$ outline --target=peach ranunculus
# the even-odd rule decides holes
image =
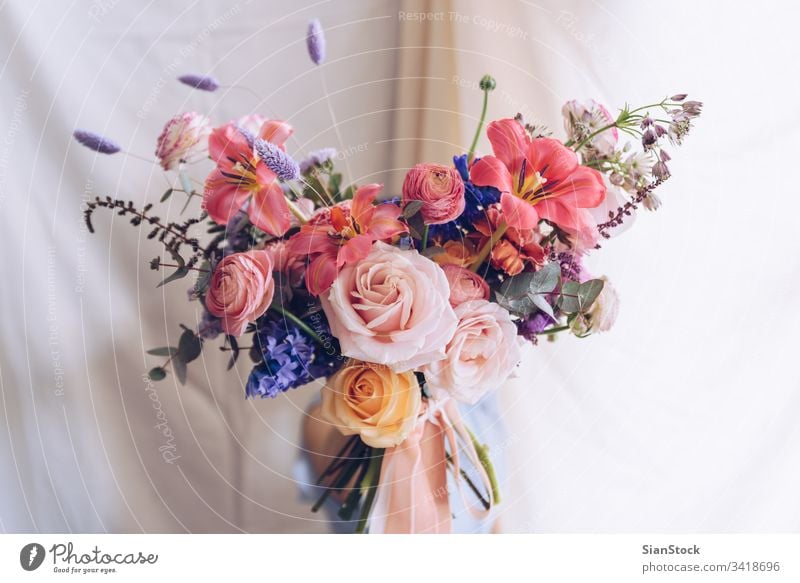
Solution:
[[[497,304],[483,300],[473,300],[461,304],[454,309],[459,321],[456,331],[446,349],[446,357],[421,368],[425,376],[428,389],[436,399],[451,397],[463,403],[474,404],[490,390],[499,386],[509,377],[521,359],[520,339],[517,334],[517,329],[506,310]]]
[[[350,361],[333,376],[322,390],[321,414],[324,419],[335,426],[345,435],[359,434],[364,443],[375,448],[393,447],[404,441],[416,424],[421,404],[421,391],[414,372],[397,373],[384,365],[355,361]]]
[[[459,173],[455,168],[438,164],[426,163],[414,166],[406,175],[402,190],[402,198],[404,205],[414,200],[422,202],[422,206],[420,210],[423,220],[427,224],[442,224],[453,220],[462,214],[465,208],[464,183]]]
[[[449,286],[444,273],[440,267],[414,250],[403,250],[378,241],[367,256],[357,263],[344,266],[327,294],[320,295],[322,306],[330,324],[332,334],[339,340],[342,352],[345,356],[374,363],[386,364],[396,371],[406,371],[445,357],[444,350],[457,325],[457,318],[449,302]]]
[[[449,298],[450,304],[454,307],[459,305],[467,301],[479,299],[488,300],[490,293],[489,287],[486,281],[479,275],[466,268],[450,264],[452,265],[444,265],[442,268],[450,286],[450,294]]]
[[[237,253],[224,257],[216,267],[211,277],[205,301],[208,312],[222,320],[222,327],[226,334],[236,336],[241,335],[249,322],[253,322],[266,312],[272,301],[274,293],[273,266],[270,252],[263,250],[255,250],[242,253]]]

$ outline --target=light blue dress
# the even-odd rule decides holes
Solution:
[[[474,406],[459,406],[465,424],[476,436],[479,442],[486,444],[499,483],[503,483],[502,477],[507,473],[503,446],[508,440],[507,430],[502,421],[496,396],[493,391]],[[494,522],[494,512],[487,518],[480,520],[473,518],[464,506],[463,502],[456,489],[452,473],[448,471],[448,483],[451,509],[453,516],[452,528],[454,533],[460,534],[477,533],[490,533]],[[315,485],[316,480],[309,457],[304,452],[298,459],[295,466],[295,477],[302,499],[312,505],[320,498],[325,489]],[[331,532],[349,534],[355,532],[356,520],[344,521],[337,515],[339,503],[329,498],[322,508],[328,518]],[[466,492],[467,499],[471,500],[473,495],[466,486],[462,485]],[[358,517],[358,509],[353,516]]]

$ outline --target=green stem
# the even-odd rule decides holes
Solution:
[[[308,220],[300,209],[296,206],[294,202],[287,198],[285,198],[288,207],[290,211],[296,217],[298,221],[301,225],[306,224]]]
[[[355,531],[359,535],[365,532],[370,511],[371,511],[377,491],[383,457],[385,450],[381,449],[379,450],[375,449],[367,472],[361,485],[362,489],[366,488],[367,492]]]
[[[472,162],[485,119],[488,107],[488,98],[490,90],[488,89],[484,89],[484,93],[482,110],[478,125],[471,145],[468,154],[468,164]]]
[[[427,248],[429,235],[429,225],[425,224],[422,235],[421,244],[421,249],[423,250]]]
[[[476,258],[470,266],[471,271],[476,272],[487,258],[493,247],[504,235],[508,228],[508,225],[504,220],[492,234],[490,238],[481,249]]]
[[[617,125],[618,121],[614,121],[614,122],[605,126],[590,134],[575,147],[573,151],[577,152],[587,143],[596,136],[603,132],[618,126]]]
[[[486,472],[490,482],[493,501],[494,504],[498,504],[501,500],[500,493],[495,471],[488,454],[487,448],[482,444],[478,442],[477,438],[469,428],[466,428],[468,432],[481,464]]]
[[[282,315],[282,316],[291,321],[307,335],[320,345],[324,345],[323,340],[304,322],[298,317],[289,311],[278,305],[273,305],[268,308]]]
[[[537,333],[537,335],[544,335],[555,334],[555,333],[567,330],[571,327],[567,325],[563,326],[555,327],[544,330],[541,332]]]

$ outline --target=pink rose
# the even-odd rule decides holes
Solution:
[[[208,138],[211,131],[209,119],[202,115],[194,112],[188,112],[179,115],[168,121],[158,139],[156,153],[164,170],[170,170],[175,168],[181,163],[205,155],[207,150]]]
[[[474,404],[487,392],[505,382],[521,359],[520,342],[516,327],[507,311],[496,303],[480,300],[473,300],[461,304],[454,309],[459,319],[458,327],[446,348],[446,357],[421,368],[433,397],[439,399],[450,396],[463,403]]]
[[[445,357],[444,350],[456,327],[458,319],[449,303],[449,286],[444,273],[436,264],[415,251],[403,250],[378,241],[364,260],[343,267],[327,294],[321,295],[321,303],[330,324],[332,334],[339,340],[343,354],[354,359],[387,365],[396,372],[403,372]]]
[[[205,300],[207,309],[212,315],[221,318],[223,330],[229,335],[238,336],[243,333],[248,323],[252,322],[265,313],[272,301],[274,292],[274,281],[272,276],[273,266],[270,253],[263,249],[228,255],[220,261],[212,275]]]
[[[450,287],[450,293],[449,300],[451,305],[455,307],[467,301],[479,299],[488,300],[490,293],[489,287],[487,283],[482,277],[468,269],[455,265],[449,264],[442,267]]]
[[[405,178],[402,190],[404,204],[416,200],[423,202],[420,212],[426,224],[441,224],[449,222],[461,215],[465,207],[464,191],[465,187],[459,172],[455,168],[436,164],[427,163],[417,165],[408,172]]]

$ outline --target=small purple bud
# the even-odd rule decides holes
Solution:
[[[324,61],[326,54],[326,45],[324,33],[321,24],[318,19],[312,19],[308,26],[307,39],[307,46],[309,55],[314,64],[319,65]]]
[[[292,180],[299,177],[300,171],[298,163],[290,157],[280,148],[274,144],[265,140],[259,138],[254,141],[254,149],[261,160],[282,180]]]
[[[702,108],[702,102],[696,101],[688,101],[684,103],[683,102],[682,107],[684,112],[691,117],[695,117],[700,115]]]
[[[670,100],[679,102],[684,100],[687,96],[687,94],[683,93],[681,94],[677,94],[670,97]]]
[[[219,83],[214,77],[194,74],[186,74],[177,78],[182,83],[196,89],[206,91],[212,92],[219,88]]]
[[[641,129],[644,129],[650,126],[654,123],[652,119],[648,115],[643,118],[640,124]]]
[[[642,137],[642,142],[643,146],[646,150],[651,148],[657,141],[657,137],[655,133],[652,129],[648,128],[644,133]]]
[[[661,137],[667,133],[667,131],[663,126],[659,125],[655,125],[654,127],[657,137]]]
[[[660,161],[653,165],[652,173],[656,178],[662,180],[666,180],[670,176],[670,172],[665,162]]]
[[[667,151],[662,149],[660,152],[660,159],[664,162],[670,161],[671,160],[671,156],[669,155]]]
[[[96,152],[106,154],[114,154],[122,150],[117,143],[110,139],[89,131],[81,130],[75,130],[72,135],[80,144]]]

